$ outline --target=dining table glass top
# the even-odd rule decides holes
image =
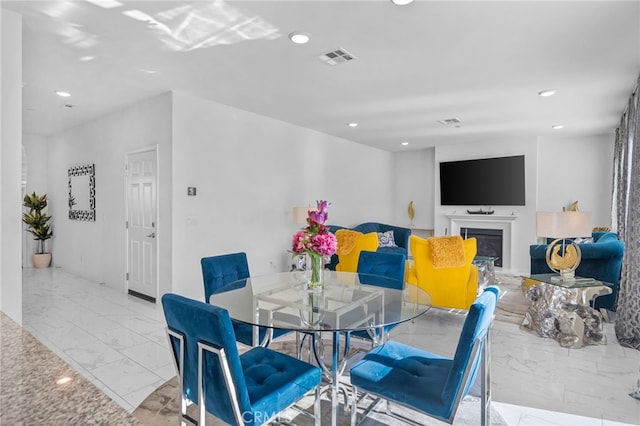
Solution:
[[[296,271],[257,276],[236,281],[224,286],[211,296],[210,303],[228,310],[232,319],[252,325],[299,331],[348,331],[363,330],[398,324],[415,318],[428,311],[431,306],[431,298],[428,293],[414,285],[407,283],[398,283],[391,279],[380,276],[348,272],[338,272],[325,270],[324,275],[324,288],[320,291],[307,289],[308,274],[304,271]],[[399,285],[402,289],[393,288]]]

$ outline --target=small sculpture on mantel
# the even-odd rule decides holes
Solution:
[[[568,206],[567,207],[563,207],[563,211],[579,211],[578,204],[578,200],[576,200]]]

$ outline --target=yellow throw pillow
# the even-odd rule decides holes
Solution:
[[[592,231],[593,232],[611,232],[611,228],[610,227],[602,226],[600,227],[594,227]]]
[[[362,235],[362,233],[355,231],[347,229],[340,229],[335,232],[337,243],[337,249],[336,253],[340,256],[347,255],[352,252],[356,244],[358,237]]]
[[[460,267],[465,266],[466,258],[463,241],[461,236],[448,236],[444,237],[434,237],[427,239],[430,245],[432,258],[433,269]]]

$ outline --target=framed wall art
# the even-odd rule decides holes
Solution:
[[[68,169],[68,182],[69,196],[68,200],[69,210],[69,219],[76,220],[95,221],[95,164],[89,164],[80,166],[72,167]]]

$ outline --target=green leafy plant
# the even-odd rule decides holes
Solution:
[[[23,214],[22,220],[28,227],[27,231],[33,235],[34,235],[34,240],[39,242],[37,246],[37,254],[41,254],[45,253],[45,241],[51,238],[53,234],[49,222],[52,217],[42,211],[47,207],[47,196],[46,194],[39,196],[35,193],[25,195],[22,205],[30,210],[24,213]]]

